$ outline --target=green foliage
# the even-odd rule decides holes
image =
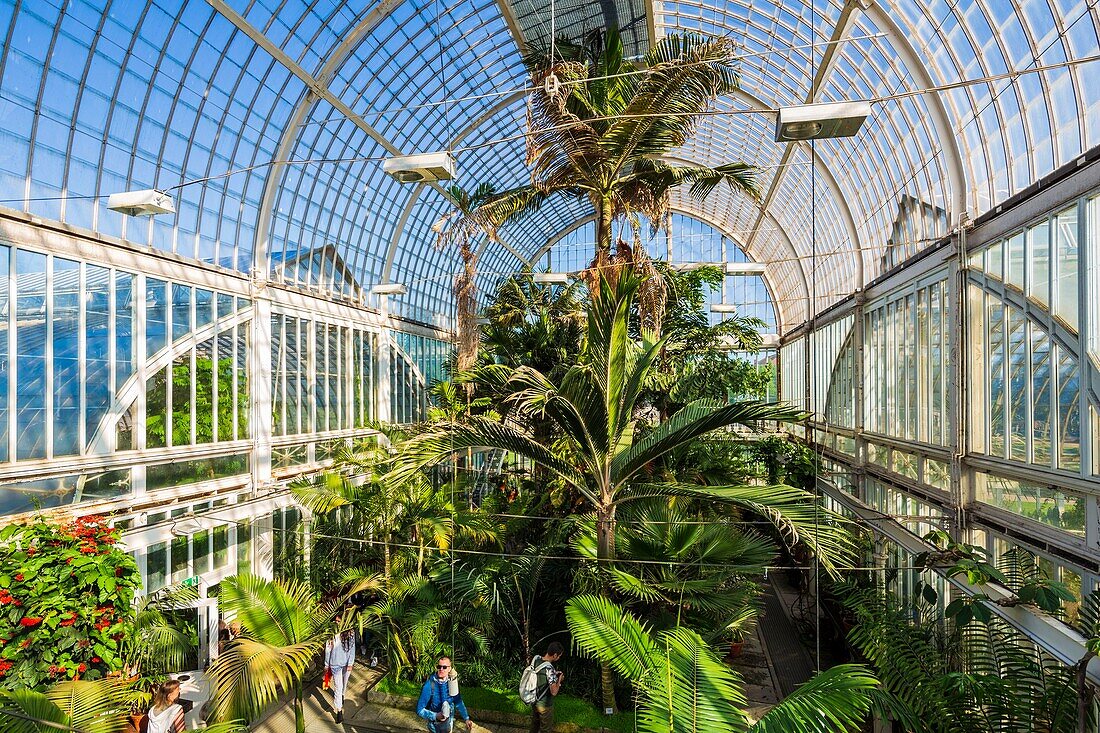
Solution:
[[[1021,731],[1043,731],[1047,733],[1075,733],[1077,727],[1075,668],[1063,666],[1045,655],[1016,631],[990,614],[985,619],[956,610],[953,618],[928,606],[918,610],[874,589],[844,593],[845,602],[855,614],[858,622],[848,638],[872,663],[891,698],[882,707],[914,733],[1014,733]],[[975,610],[984,607],[971,601],[955,608]]]
[[[124,661],[120,641],[133,630],[133,599],[141,578],[131,556],[116,545],[119,533],[97,517],[83,517],[63,525],[37,519],[25,524],[8,524],[0,532],[0,622],[0,687],[41,689],[50,682],[79,677],[92,681],[122,668]]]
[[[632,683],[641,699],[638,730],[647,733],[699,732],[720,730],[797,733],[836,733],[860,730],[871,705],[870,693],[877,687],[877,680],[862,665],[841,665],[815,677],[769,711],[756,725],[749,727],[742,708],[747,704],[738,674],[724,664],[698,634],[681,626],[653,634],[647,626],[611,602],[596,596],[578,596],[569,602],[566,613],[576,646],[582,653],[603,660]]]

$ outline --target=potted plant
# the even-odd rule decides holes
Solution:
[[[738,611],[727,625],[726,629],[730,632],[731,640],[727,659],[732,660],[738,658],[742,655],[746,638],[754,630],[757,620],[757,609],[750,606],[744,606]]]

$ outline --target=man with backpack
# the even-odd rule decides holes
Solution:
[[[529,733],[551,733],[554,726],[554,699],[559,693],[565,674],[558,671],[553,666],[563,655],[564,649],[561,643],[555,641],[550,643],[542,656],[536,655],[523,673],[520,683],[520,696],[523,701],[532,705],[532,720]]]
[[[428,676],[424,683],[417,705],[417,715],[428,721],[427,730],[431,733],[452,733],[456,713],[464,718],[467,731],[472,731],[473,724],[458,690],[457,679],[452,680],[452,661],[448,656],[439,657],[437,665],[437,672]]]

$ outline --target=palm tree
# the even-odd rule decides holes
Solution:
[[[184,669],[187,658],[195,650],[189,632],[172,620],[168,613],[192,608],[198,597],[197,589],[180,585],[165,588],[142,598],[135,608],[133,626],[120,643],[120,653],[125,675],[139,674],[147,678],[175,670]]]
[[[720,661],[704,640],[695,632],[681,626],[655,633],[627,612],[604,598],[585,594],[569,600],[565,613],[575,645],[586,655],[611,665],[634,686],[641,698],[637,725],[642,733],[700,733],[706,731],[750,731],[754,733],[838,733],[859,731],[872,705],[872,697],[879,682],[863,665],[842,665],[820,673],[774,707],[751,727],[742,709],[747,705],[739,675]]]
[[[472,416],[463,421],[437,424],[403,444],[402,457],[386,480],[399,482],[461,449],[493,448],[509,451],[545,468],[590,503],[595,513],[598,563],[604,571],[615,558],[615,515],[619,505],[645,498],[678,494],[736,503],[765,515],[793,540],[801,539],[814,549],[827,570],[851,553],[851,539],[827,520],[829,514],[815,504],[810,493],[788,487],[746,486],[717,487],[686,483],[658,483],[647,478],[651,465],[679,447],[691,444],[711,432],[737,424],[754,427],[766,421],[799,419],[800,413],[784,406],[751,401],[727,404],[709,400],[694,401],[647,432],[634,413],[640,395],[664,343],[645,330],[639,343],[628,337],[628,324],[640,280],[626,273],[614,287],[601,278],[601,296],[590,300],[587,320],[588,336],[584,352],[558,381],[528,367],[486,366],[478,373],[507,393],[510,423]],[[522,427],[525,419],[550,421],[560,438],[552,444],[536,439]],[[604,677],[605,707],[614,707],[610,671]]]
[[[243,633],[231,642],[207,671],[213,683],[212,703],[216,718],[253,720],[283,692],[293,690],[297,733],[305,732],[303,678],[307,668],[338,629],[336,619],[343,611],[351,595],[374,586],[373,580],[367,579],[345,588],[337,597],[323,602],[306,584],[296,581],[271,581],[245,574],[227,578],[221,582],[220,606],[242,623]],[[354,620],[345,614],[341,628],[348,628]]]
[[[486,220],[474,216],[475,211],[494,196],[495,190],[491,183],[482,183],[470,192],[455,184],[445,190],[455,208],[436,222],[431,229],[437,233],[437,247],[458,246],[463,268],[454,281],[458,338],[456,372],[461,373],[472,367],[476,361],[479,342],[479,331],[477,322],[476,281],[476,265],[480,253],[474,246],[481,238],[496,239],[495,228],[486,225]],[[472,390],[467,389],[468,397]]]
[[[532,183],[494,194],[473,213],[484,228],[494,230],[516,217],[538,209],[547,199],[564,196],[588,201],[596,214],[596,251],[591,271],[613,278],[611,248],[615,221],[629,221],[636,231],[643,217],[655,228],[667,225],[671,190],[688,184],[691,196],[704,197],[721,183],[756,197],[755,170],[747,163],[733,162],[714,167],[676,165],[663,160],[690,139],[699,123],[717,99],[738,89],[738,78],[731,61],[734,40],[687,34],[672,34],[657,42],[638,64],[625,59],[620,34],[613,29],[581,46],[560,45],[553,57],[537,52],[527,59],[532,78],[528,118],[528,161],[532,166]],[[644,252],[622,247],[621,265],[644,259]],[[660,279],[650,280],[646,297],[664,300]],[[589,283],[595,285],[599,274],[594,274]]]
[[[760,588],[747,578],[763,573],[763,567],[776,556],[776,548],[770,541],[755,532],[743,530],[733,522],[698,521],[700,514],[687,511],[677,499],[654,499],[627,506],[616,528],[616,548],[620,561],[607,571],[617,590],[625,597],[651,607],[650,619],[660,624],[685,624],[695,628],[722,628],[732,618],[741,619],[745,625],[755,617],[757,610],[753,602]],[[590,523],[572,542],[581,557],[596,558],[596,544]]]

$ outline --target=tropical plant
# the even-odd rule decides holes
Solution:
[[[1044,731],[1050,733],[1076,733],[1078,726],[1077,668],[1065,666],[1046,655],[1015,630],[994,616],[988,620],[951,618],[922,598],[909,605],[876,588],[843,593],[844,602],[854,611],[858,624],[849,632],[849,641],[869,660],[895,702],[888,712],[914,733],[1014,733],[1018,731]],[[1084,720],[1091,721],[1091,707],[1084,711]]]
[[[473,448],[505,449],[544,468],[588,501],[596,516],[597,561],[604,570],[615,557],[615,517],[619,505],[655,496],[682,495],[740,504],[771,519],[791,540],[801,539],[817,551],[824,566],[829,570],[850,552],[850,539],[806,492],[788,487],[750,486],[710,486],[681,482],[659,482],[651,479],[652,465],[679,447],[687,445],[716,430],[737,424],[755,427],[766,421],[798,419],[800,413],[788,407],[757,402],[721,403],[708,400],[694,401],[645,433],[636,416],[639,397],[663,345],[647,330],[638,343],[628,335],[632,306],[641,281],[627,273],[614,286],[602,278],[600,297],[590,299],[587,322],[588,334],[583,353],[558,381],[528,367],[485,366],[479,370],[480,378],[496,385],[506,396],[508,423],[472,416],[463,421],[435,424],[403,445],[402,456],[386,480],[400,482],[457,451]],[[538,440],[523,428],[528,419],[550,421],[559,437],[552,445]],[[613,707],[610,672],[605,677],[605,707]]]
[[[703,197],[721,183],[750,195],[756,195],[754,168],[744,163],[730,163],[714,167],[679,165],[663,160],[688,141],[717,99],[738,89],[738,78],[731,60],[735,49],[733,39],[674,33],[664,37],[637,63],[625,59],[619,31],[611,29],[580,44],[559,44],[553,54],[535,50],[527,59],[532,81],[527,134],[528,160],[532,165],[532,183],[495,194],[474,213],[491,228],[536,208],[556,195],[588,200],[596,213],[596,273],[608,268],[615,220],[626,219],[636,225],[642,216],[658,228],[667,222],[671,189],[687,184],[692,196]]]
[[[186,660],[196,649],[188,630],[176,623],[171,616],[172,612],[193,608],[198,596],[197,588],[179,585],[166,588],[140,599],[135,606],[132,624],[121,640],[119,655],[124,676],[138,676],[142,679],[138,686],[148,689],[155,682],[160,680],[169,672],[184,669]]]
[[[78,731],[82,733],[122,733],[131,729],[129,711],[134,695],[122,681],[114,679],[91,681],[66,681],[55,684],[44,692],[25,689],[0,692],[0,729],[8,733],[56,733],[60,731]],[[249,729],[236,721],[206,726],[207,733],[243,733]]]
[[[352,594],[377,586],[373,579],[364,579],[346,587],[334,597],[323,601],[305,584],[297,581],[271,581],[244,574],[222,580],[219,601],[221,609],[242,624],[242,633],[228,644],[206,673],[213,686],[211,701],[215,718],[220,720],[239,719],[252,721],[283,692],[292,690],[297,733],[305,732],[303,678],[309,665],[338,630],[352,626],[354,619],[345,609]],[[337,624],[337,617],[342,615],[342,624]]]
[[[776,555],[776,547],[763,536],[712,516],[688,511],[679,499],[653,499],[629,505],[617,516],[616,539],[617,562],[607,571],[615,587],[623,597],[633,600],[635,613],[644,607],[648,620],[661,626],[687,625],[697,629],[720,629],[733,618],[737,628],[747,628],[756,612],[754,600],[760,588],[748,578],[762,573],[764,566]],[[596,544],[592,523],[585,523],[574,539],[574,547],[582,557],[596,559]]]
[[[42,519],[10,524],[0,530],[0,683],[0,687],[40,689],[54,681],[77,678],[96,679],[121,668],[120,642],[132,621],[132,604],[141,579],[132,557],[117,545],[119,533],[99,517],[84,517],[60,524]]]
[[[482,239],[496,239],[495,229],[486,226],[486,220],[474,216],[474,212],[493,197],[495,190],[491,183],[481,183],[470,192],[457,185],[446,188],[446,194],[454,206],[453,210],[439,219],[432,227],[437,235],[437,247],[457,246],[464,269],[455,277],[454,292],[456,303],[457,337],[458,345],[456,367],[458,372],[466,371],[474,365],[479,347],[479,330],[477,322],[476,269],[479,253],[475,244]]]
[[[681,626],[653,633],[648,626],[608,600],[593,595],[578,596],[568,603],[566,613],[573,640],[582,653],[608,663],[634,686],[640,698],[637,729],[645,733],[699,733],[719,730],[764,733],[837,733],[860,730],[872,705],[872,695],[879,682],[862,665],[842,665],[820,673],[775,706],[751,727],[743,711],[747,704],[738,673],[721,662],[707,643],[695,632]]]

